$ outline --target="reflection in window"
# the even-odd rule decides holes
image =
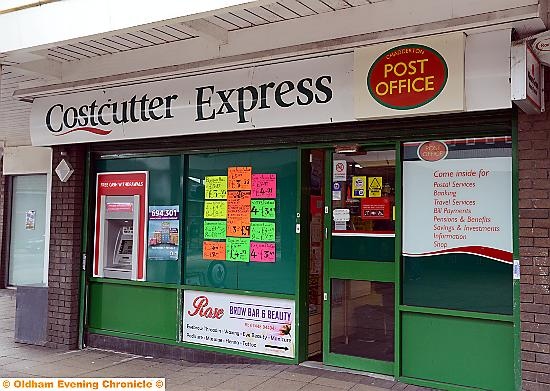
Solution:
[[[332,279],[331,296],[330,351],[334,353],[385,361],[394,361],[394,284],[383,282]]]
[[[395,150],[383,150],[381,151],[365,151],[349,153],[334,153],[333,158],[334,166],[332,190],[333,232],[348,232],[380,234],[394,233],[395,229],[394,207],[395,203]]]

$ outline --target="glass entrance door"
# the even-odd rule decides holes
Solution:
[[[13,177],[11,219],[11,231],[9,249],[8,285],[13,286],[31,285],[40,286],[47,286],[47,268],[44,251],[45,245],[46,207],[47,179],[46,175],[23,175]]]
[[[395,167],[396,153],[393,148],[361,151],[333,152],[327,161],[326,205],[330,205],[325,211],[325,247],[324,292],[324,362],[328,364],[379,373],[392,374],[394,358],[394,319],[395,297],[394,289],[395,263],[395,204],[396,174]]]

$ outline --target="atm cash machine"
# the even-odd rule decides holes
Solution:
[[[139,229],[139,215],[140,195],[126,196],[114,196],[104,195],[101,196],[99,261],[100,267],[99,273],[101,277],[110,278],[136,280],[137,276],[138,255],[139,243],[138,235]]]

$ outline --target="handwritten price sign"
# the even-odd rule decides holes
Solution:
[[[252,177],[252,198],[271,199],[276,197],[276,174],[253,174]]]
[[[252,167],[228,167],[228,190],[251,190],[251,183]]]
[[[203,259],[210,260],[225,260],[226,252],[226,242],[204,241],[203,244]]]
[[[205,176],[205,199],[227,199],[227,176]]]
[[[251,200],[251,208],[250,213],[252,218],[265,219],[276,219],[275,200]]]
[[[275,243],[268,243],[250,242],[250,261],[255,262],[274,263],[276,258],[275,247]]]

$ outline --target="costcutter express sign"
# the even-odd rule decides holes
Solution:
[[[276,64],[255,66],[196,76],[178,77],[172,79],[35,99],[31,114],[31,137],[33,145],[51,145],[147,138],[227,131],[232,131],[348,121],[353,120],[352,74],[353,54],[345,54],[300,60]]]
[[[186,342],[290,358],[294,358],[295,352],[295,320],[294,301],[290,300],[187,290],[184,292],[182,340]]]
[[[455,33],[431,37],[376,45],[356,50],[355,55],[355,118],[376,118],[464,111],[464,33]]]

